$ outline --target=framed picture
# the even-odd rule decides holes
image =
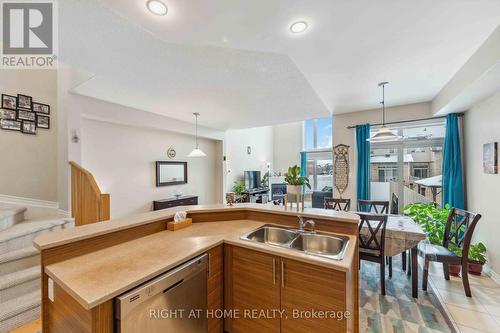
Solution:
[[[2,95],[1,107],[7,109],[16,110],[17,108],[17,98],[18,97],[9,95],[3,94]]]
[[[21,120],[36,121],[36,113],[30,111],[18,109],[17,114],[17,118]]]
[[[50,106],[48,105],[36,102],[33,102],[32,104],[34,112],[46,114],[50,114]]]
[[[33,121],[27,121],[23,120],[22,123],[22,127],[21,129],[22,133],[35,135],[36,133],[36,123]]]
[[[18,104],[17,107],[20,108],[30,110],[32,110],[32,97],[26,95],[18,94],[18,98],[17,100]]]
[[[483,145],[483,168],[485,173],[488,174],[498,174],[498,144],[499,143],[495,142],[494,143],[490,143],[486,144]]]
[[[50,117],[41,115],[37,115],[37,127],[45,129],[50,129]]]
[[[0,109],[0,119],[3,119],[16,120],[17,116],[17,112],[14,110],[4,109]]]
[[[16,120],[1,119],[0,122],[0,128],[4,129],[5,130],[10,130],[21,131],[21,122]]]

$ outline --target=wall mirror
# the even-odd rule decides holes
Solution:
[[[186,184],[187,182],[187,162],[160,161],[156,161],[156,187],[173,185]]]

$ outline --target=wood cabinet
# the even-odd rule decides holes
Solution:
[[[269,333],[280,332],[280,318],[258,318],[261,313],[265,313],[274,312],[280,309],[280,291],[278,266],[279,262],[279,257],[274,256],[260,252],[248,250],[243,248],[231,246],[226,246],[225,286],[226,298],[225,306],[226,310],[233,310],[233,318],[227,318],[225,330],[233,333],[254,332]]]
[[[223,333],[223,321],[220,313],[224,310],[223,301],[223,246],[221,245],[208,251],[209,263],[207,287],[208,297],[208,333]]]
[[[285,332],[290,333],[295,332],[300,333],[347,332],[344,315],[346,308],[345,273],[297,261],[282,258],[280,265],[282,269],[283,281],[281,292],[281,306],[288,318],[281,319],[281,332]]]
[[[225,322],[225,330],[232,333],[247,332],[277,332],[296,333],[348,332],[347,320],[344,316],[347,308],[346,283],[346,274],[343,272],[242,248],[235,246],[225,246],[225,309],[235,309],[240,312],[240,318],[227,318]],[[265,315],[268,319],[245,318],[245,311],[253,310],[257,316]]]

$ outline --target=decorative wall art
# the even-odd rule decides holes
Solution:
[[[0,128],[5,129],[3,130],[8,130],[21,131],[21,122],[19,121],[13,120],[1,119],[0,122]]]
[[[2,109],[0,109],[0,119],[15,120],[16,120],[17,116],[17,114],[16,110]]]
[[[32,97],[30,96],[19,94],[18,93],[17,107],[20,108],[30,110],[32,110]]]
[[[483,165],[484,173],[489,174],[498,174],[498,144],[499,143],[495,142],[494,143],[490,143],[486,144],[483,145]]]
[[[23,120],[22,123],[22,130],[21,128],[22,133],[36,135],[36,123],[33,121],[27,121]]]
[[[17,108],[17,97],[9,95],[3,94],[2,93],[2,98],[1,107],[5,109],[16,110]]]
[[[335,187],[339,193],[341,199],[343,194],[348,186],[349,180],[349,157],[348,153],[349,145],[339,144],[333,148],[334,154],[334,181]]]
[[[33,135],[37,133],[37,129],[50,129],[50,105],[38,102],[34,102],[31,96],[20,94],[16,96],[5,94],[1,94],[0,125],[0,129],[7,130],[17,131],[21,133]]]
[[[48,115],[49,113],[50,115],[50,106],[48,105],[36,102],[34,102],[32,103],[33,107],[33,111],[39,113]]]

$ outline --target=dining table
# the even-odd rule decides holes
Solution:
[[[410,250],[410,265],[408,265],[408,273],[411,273],[412,283],[412,296],[417,299],[418,295],[418,245],[421,241],[426,239],[426,234],[420,226],[413,219],[408,216],[402,215],[397,215],[389,214],[386,227],[384,253],[386,257],[392,257]],[[369,232],[368,227],[365,225],[361,228],[360,233],[369,236]],[[363,214],[367,214],[365,211]]]

